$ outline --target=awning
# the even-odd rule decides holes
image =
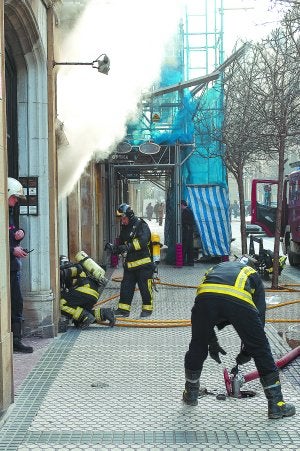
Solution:
[[[226,256],[230,254],[231,234],[230,209],[230,205],[228,193],[228,189],[222,186],[217,185],[215,186],[187,186],[189,204],[194,214],[195,220],[202,244],[203,254],[207,256]]]

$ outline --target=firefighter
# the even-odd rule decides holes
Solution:
[[[185,374],[186,378],[185,389],[183,393],[183,401],[189,405],[198,405],[199,381],[203,365],[208,355],[218,363],[221,363],[220,354],[227,354],[219,344],[217,336],[214,330],[215,326],[220,330],[227,325],[231,324],[238,334],[242,342],[241,350],[236,359],[237,366],[249,362],[253,357],[268,404],[268,418],[275,419],[295,415],[295,406],[284,402],[279,377],[279,372],[272,355],[269,343],[264,330],[266,305],[264,287],[259,275],[253,267],[257,263],[248,256],[243,256],[240,260],[221,263],[209,269],[197,289],[197,293],[191,316],[192,328],[192,338],[185,356]]]
[[[117,216],[121,218],[121,228],[119,240],[119,245],[114,248],[113,252],[117,254],[121,254],[124,258],[123,262],[124,272],[120,290],[120,299],[118,305],[118,309],[114,312],[118,316],[128,317],[130,313],[131,305],[136,284],[137,284],[141,294],[142,300],[142,311],[140,317],[148,317],[152,314],[153,308],[153,281],[154,265],[151,258],[150,247],[151,233],[148,225],[143,219],[136,217],[131,207],[127,203],[122,203],[117,210]]]
[[[113,327],[115,323],[115,318],[113,309],[109,308],[93,308],[99,297],[99,290],[101,287],[101,283],[85,271],[81,264],[77,263],[71,263],[66,256],[61,256],[60,261],[60,275],[61,291],[60,308],[63,315],[73,320],[74,325],[79,328],[85,329],[97,320],[102,321],[108,321],[110,326]]]

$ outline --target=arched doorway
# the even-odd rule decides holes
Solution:
[[[6,93],[6,107],[7,143],[8,165],[8,176],[18,178],[18,146],[17,107],[17,73],[15,64],[11,50],[8,46],[6,46],[5,53],[5,71]]]
[[[53,315],[54,294],[52,288],[50,256],[55,245],[50,239],[50,229],[53,225],[53,213],[51,218],[49,211],[50,197],[50,179],[55,162],[49,161],[48,130],[48,91],[47,38],[47,8],[41,8],[36,10],[31,2],[21,2],[17,0],[4,0],[4,21],[6,78],[8,171],[9,176],[17,178],[28,188],[26,205],[20,207],[19,224],[26,232],[23,246],[34,250],[23,264],[21,282],[24,301],[24,335],[38,334],[43,337],[55,336],[55,327],[53,323]]]

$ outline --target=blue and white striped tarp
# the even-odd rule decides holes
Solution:
[[[187,186],[188,198],[189,204],[193,212],[202,243],[203,254],[209,256],[226,256],[230,254],[231,234],[230,211],[230,205],[228,193],[228,188],[216,185],[214,186]]]

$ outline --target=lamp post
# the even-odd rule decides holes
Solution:
[[[101,73],[107,75],[110,69],[110,60],[109,58],[106,54],[102,53],[104,54],[100,54],[98,58],[91,62],[59,62],[53,61],[53,67],[57,66],[58,65],[87,65],[92,66],[92,67],[97,69],[99,73]]]

